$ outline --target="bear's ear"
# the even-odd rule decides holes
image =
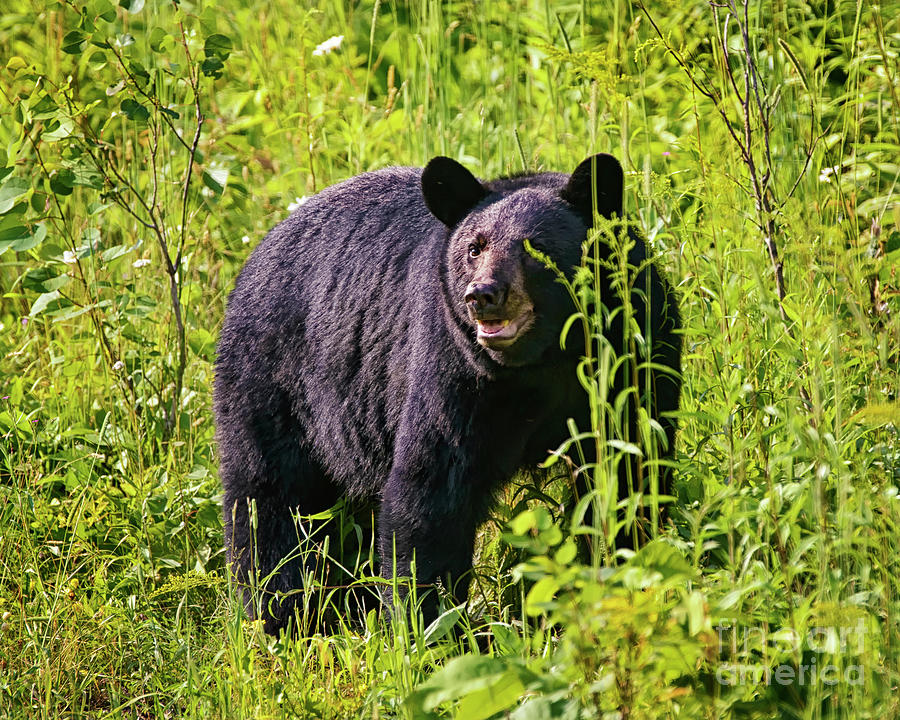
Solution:
[[[622,167],[616,158],[610,154],[602,153],[588,158],[581,163],[572,174],[568,183],[561,193],[561,197],[587,219],[589,225],[593,225],[593,214],[595,203],[598,214],[607,218],[623,215],[623,201],[624,175]]]
[[[439,156],[430,160],[424,169],[421,180],[423,194],[426,206],[435,217],[447,226],[452,228],[476,205],[487,196],[488,192],[468,170],[457,162],[447,157]]]

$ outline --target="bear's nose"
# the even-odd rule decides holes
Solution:
[[[500,306],[505,302],[506,296],[506,289],[494,280],[487,282],[474,282],[470,283],[466,290],[464,300],[466,304],[472,306],[472,310],[482,311]]]

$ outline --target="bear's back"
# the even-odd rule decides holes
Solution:
[[[219,346],[216,387],[222,396],[235,397],[226,387],[244,387],[250,412],[274,413],[272,397],[286,398],[282,404],[304,443],[316,449],[319,461],[335,473],[353,472],[355,477],[340,478],[345,487],[355,488],[366,478],[386,473],[390,460],[390,446],[406,392],[412,323],[441,309],[428,306],[430,294],[437,290],[447,229],[428,212],[421,195],[421,168],[389,168],[364,174],[327,188],[311,198],[269,233],[251,255],[240,274],[229,300]]]

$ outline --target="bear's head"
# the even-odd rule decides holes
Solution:
[[[524,240],[548,256],[569,276],[580,261],[582,244],[596,212],[607,218],[622,214],[623,170],[613,156],[599,153],[583,161],[571,176],[548,174],[499,181],[489,188],[481,184],[466,168],[450,158],[436,157],[427,164],[422,175],[423,198],[430,212],[448,228],[447,283],[454,313],[472,328],[473,337],[497,363],[510,366],[526,365],[544,361],[547,352],[559,348],[559,334],[567,317],[575,310],[569,297],[552,272],[526,252]]]

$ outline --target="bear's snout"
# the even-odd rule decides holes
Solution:
[[[496,281],[479,282],[475,281],[468,285],[464,297],[464,301],[472,314],[476,317],[496,310],[503,306],[506,301],[508,290],[507,286]]]

